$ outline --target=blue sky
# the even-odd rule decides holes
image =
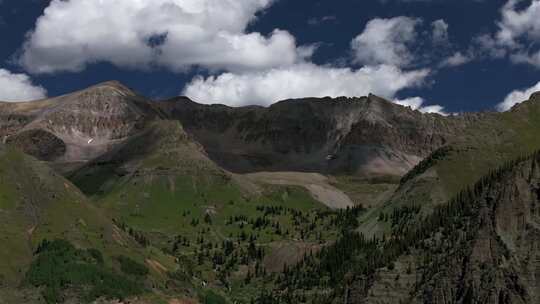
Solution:
[[[423,111],[452,113],[464,111],[505,110],[540,87],[540,0],[313,0],[72,0],[68,1],[0,0],[0,100],[17,101],[63,94],[114,78],[152,98],[162,98],[185,94],[200,102],[234,105],[257,104],[266,105],[288,97],[356,95],[376,94]]]

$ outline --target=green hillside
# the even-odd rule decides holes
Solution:
[[[86,166],[74,174],[71,179],[92,198],[93,204],[98,207],[143,246],[154,246],[162,252],[177,257],[179,270],[167,269],[177,283],[207,287],[197,291],[203,299],[209,287],[228,299],[242,302],[255,296],[256,284],[246,286],[245,282],[248,271],[251,275],[282,268],[289,257],[297,261],[301,256],[291,244],[300,244],[307,250],[315,250],[323,244],[336,238],[339,234],[338,212],[332,212],[319,202],[315,201],[307,191],[299,187],[285,186],[254,185],[246,179],[222,170],[209,160],[200,147],[188,137],[178,122],[160,121],[154,123],[149,129],[127,142],[122,148]]]
[[[421,207],[421,211],[415,215],[409,225],[415,226],[422,215],[430,214],[436,206],[444,203],[502,164],[525,155],[529,155],[540,148],[540,119],[540,103],[534,98],[518,106],[511,111],[503,113],[484,113],[473,128],[468,128],[461,137],[434,152],[402,178],[400,186],[388,200],[377,208],[373,208],[362,217],[359,231],[368,235],[380,235],[390,232],[391,226],[383,219],[398,210],[404,208]]]
[[[7,302],[22,301],[17,297],[28,294],[40,304],[43,300],[38,291],[33,289],[34,286],[45,286],[45,282],[38,280],[25,280],[33,266],[32,262],[38,257],[37,251],[46,239],[50,241],[61,239],[77,247],[100,253],[102,260],[100,271],[114,276],[119,273],[120,265],[116,257],[125,256],[144,264],[146,259],[158,259],[165,264],[168,259],[159,259],[159,256],[143,248],[134,239],[114,225],[112,221],[88,201],[85,197],[75,186],[44,164],[14,149],[1,146],[0,152],[0,232],[3,244],[0,248],[0,301],[5,297]],[[153,281],[157,283],[163,280],[154,272],[149,275],[148,282]],[[67,284],[58,296],[74,286]],[[14,293],[11,288],[20,287],[21,293]],[[120,273],[117,280],[123,280]],[[128,291],[125,295],[131,295]]]

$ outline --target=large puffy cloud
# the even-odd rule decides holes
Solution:
[[[364,31],[351,42],[355,62],[367,65],[388,64],[403,68],[415,66],[424,66],[439,61],[438,68],[453,67],[467,63],[474,58],[472,52],[463,53],[457,51],[451,52],[453,48],[449,38],[449,25],[443,18],[431,22],[429,32],[422,19],[400,16],[387,19],[375,18],[368,22]]]
[[[9,102],[34,100],[44,98],[46,97],[46,91],[43,87],[34,85],[28,76],[24,74],[16,74],[4,69],[0,69],[0,101],[7,101]]]
[[[294,38],[286,31],[276,30],[267,36],[256,33],[246,33],[246,27],[256,17],[256,13],[268,7],[273,0],[73,0],[67,1],[53,0],[36,23],[34,31],[30,33],[22,51],[20,62],[28,70],[35,73],[47,73],[59,71],[81,71],[88,63],[101,62],[109,62],[122,67],[142,68],[157,64],[175,70],[181,70],[194,66],[200,66],[212,69],[226,69],[235,71],[277,67],[292,64],[302,59]]]
[[[540,68],[540,52],[536,46],[540,41],[540,0],[533,0],[528,3],[521,0],[509,0],[501,9],[501,20],[497,23],[498,31],[492,35],[484,35],[477,37],[476,43],[480,45],[488,55],[499,58],[509,55],[511,60],[516,63],[526,63]]]
[[[529,99],[530,96],[534,93],[540,91],[540,81],[537,84],[529,88],[521,90],[516,90],[507,95],[503,102],[497,105],[497,110],[502,111],[506,111],[512,108],[513,106]]]
[[[192,67],[204,67],[217,76],[195,78],[185,88],[185,94],[199,101],[233,105],[256,104],[266,105],[281,99],[311,96],[354,96],[365,95],[371,92],[390,98],[402,89],[420,85],[428,74],[428,70],[403,71],[415,59],[409,48],[415,41],[419,19],[400,17],[389,19],[375,19],[369,22],[364,32],[352,42],[356,63],[366,64],[359,69],[318,66],[307,61],[315,48],[307,46],[298,47],[293,36],[286,31],[277,29],[267,35],[247,31],[248,25],[255,19],[257,14],[270,6],[274,0],[73,0],[67,1],[53,0],[36,23],[35,28],[28,36],[19,58],[21,64],[29,71],[35,73],[51,73],[59,71],[81,71],[89,64],[97,62],[108,62],[122,67],[145,68],[157,65],[177,71],[183,71]]]
[[[300,98],[308,96],[315,97],[362,96],[373,93],[392,99],[396,93],[402,89],[421,85],[429,73],[428,69],[405,72],[394,66],[385,65],[373,66],[367,66],[357,70],[346,68],[323,67],[305,63],[282,68],[277,68],[264,71],[236,74],[237,73],[226,73],[219,76],[212,76],[205,79],[200,77],[193,80],[184,90],[183,94],[199,102],[212,103],[224,103],[231,106],[239,106],[251,104],[268,105],[280,100],[291,98]]]
[[[421,23],[421,20],[402,16],[388,19],[377,18],[368,22],[364,31],[352,41],[351,45],[354,52],[355,61],[362,64],[372,65],[381,64],[388,64],[402,67],[408,65],[413,61],[414,57],[409,48],[415,41],[417,37],[416,27]]]
[[[532,0],[531,4],[522,10],[518,10],[518,4],[524,2],[521,0],[510,0],[502,7],[502,20],[498,23],[499,27],[499,30],[496,36],[497,41],[502,44],[510,46],[517,46],[519,38],[523,37],[534,40],[540,40],[540,0]]]
[[[374,19],[367,23],[365,30],[352,41],[353,61],[365,65],[360,68],[348,68],[328,66],[320,66],[306,62],[298,62],[291,65],[255,71],[224,73],[218,76],[200,77],[195,78],[184,89],[183,94],[203,103],[222,103],[232,106],[257,105],[267,106],[277,101],[290,98],[314,97],[363,96],[372,93],[391,99],[402,89],[420,86],[431,72],[427,69],[404,70],[415,57],[409,49],[410,44],[415,41],[421,20],[405,17],[397,17],[389,19]],[[436,106],[423,107],[424,100],[417,97],[404,100],[394,100],[399,104],[405,105],[424,112],[434,112],[444,114],[442,107]],[[437,24],[437,38],[445,39],[446,23],[441,20]]]

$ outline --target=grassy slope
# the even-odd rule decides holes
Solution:
[[[119,268],[113,257],[119,255],[126,255],[142,263],[147,259],[156,260],[165,265],[174,265],[173,258],[156,254],[151,248],[143,249],[132,239],[116,227],[99,209],[92,205],[76,187],[42,163],[11,148],[0,147],[0,237],[2,241],[0,248],[0,300],[20,301],[19,297],[27,293],[39,301],[40,295],[30,290],[15,291],[9,288],[19,286],[33,258],[33,254],[38,244],[44,239],[52,240],[58,238],[67,239],[78,247],[99,249],[104,255],[106,267]],[[148,279],[157,285],[163,284],[162,278],[154,271]]]
[[[172,255],[194,260],[199,247],[195,246],[183,248],[178,252],[170,252],[172,240],[181,236],[194,242],[203,235],[206,242],[217,244],[227,239],[235,240],[241,232],[258,235],[257,245],[271,251],[280,243],[289,242],[308,244],[330,241],[336,238],[337,230],[323,223],[301,241],[290,215],[273,216],[271,220],[279,222],[283,230],[291,230],[290,236],[278,235],[270,229],[254,230],[248,225],[229,224],[230,216],[244,216],[250,219],[262,216],[258,206],[280,206],[304,212],[313,221],[317,210],[326,210],[324,206],[314,201],[306,191],[296,187],[268,187],[260,194],[246,193],[241,180],[232,178],[207,158],[196,143],[192,142],[177,122],[160,121],[107,157],[88,166],[71,177],[72,181],[95,201],[96,208],[88,204],[84,196],[72,185],[41,164],[12,150],[5,151],[0,158],[0,234],[8,246],[0,247],[0,273],[7,274],[2,280],[15,284],[31,260],[33,247],[43,238],[64,237],[83,247],[96,247],[111,256],[122,253],[131,256],[142,262],[147,258],[157,261],[170,272],[183,265],[174,264]],[[505,161],[540,148],[540,105],[524,104],[520,110],[501,114],[488,114],[485,119],[452,145],[454,150],[430,169],[408,182],[386,203],[363,216],[362,232],[390,231],[390,225],[377,219],[381,212],[391,213],[398,206],[422,205],[427,212]],[[338,177],[335,184],[359,200],[380,196],[395,187],[393,182],[366,184],[357,189],[354,178]],[[263,286],[259,281],[246,287],[242,282],[248,267],[236,268],[231,278],[232,290],[226,293],[224,288],[217,283],[209,285],[231,299],[247,299]],[[111,224],[110,217],[145,235],[152,245],[136,253],[128,249],[138,245]],[[216,281],[216,272],[207,261],[196,267],[196,283]],[[205,214],[210,214],[212,223],[204,223]],[[155,277],[163,279],[166,274],[154,273]],[[118,243],[128,242],[126,249]],[[158,286],[164,280],[155,279]]]
[[[82,204],[84,197],[72,186],[45,166],[15,150],[3,147],[0,153],[0,201],[1,233],[7,246],[0,246],[0,268],[6,276],[6,280],[11,283],[17,282],[25,266],[29,263],[34,248],[41,238],[48,237],[54,234],[66,234],[75,239],[80,239],[85,235],[84,231],[93,229],[87,225],[97,224],[92,219],[84,218],[90,216],[88,212],[80,212],[86,208]],[[78,224],[79,219],[83,220],[87,226]]]
[[[276,204],[295,208],[306,211],[312,208],[326,208],[311,198],[307,192],[297,187],[267,187],[263,195],[245,192],[239,180],[232,177],[209,160],[199,148],[187,138],[178,122],[162,122],[154,124],[154,128],[126,145],[125,151],[130,151],[131,155],[114,157],[110,163],[116,164],[112,171],[109,163],[90,166],[73,177],[74,182],[82,188],[93,189],[94,199],[97,205],[113,217],[124,221],[131,226],[151,232],[155,231],[164,234],[188,232],[193,230],[189,223],[194,219],[202,220],[206,213],[211,213],[215,223],[223,223],[231,216],[246,213],[254,213],[257,206]],[[130,173],[121,176],[115,173],[109,175],[104,172],[118,172],[120,167],[125,168],[130,167]],[[113,183],[103,181],[114,174]],[[137,151],[136,146],[145,146],[144,150]],[[237,232],[224,230],[222,234]],[[116,159],[124,160],[119,164]]]
[[[466,186],[471,184],[501,164],[521,156],[530,154],[540,148],[540,103],[536,101],[528,101],[512,111],[499,114],[494,114],[469,132],[467,141],[456,144],[458,149],[447,158],[437,164],[436,169],[437,173],[440,178],[440,183],[449,197],[454,195]]]
[[[444,203],[466,187],[473,184],[479,179],[506,162],[531,153],[540,148],[540,102],[537,100],[525,102],[512,111],[503,113],[493,113],[485,114],[484,118],[467,131],[459,140],[450,143],[452,150],[441,159],[436,161],[426,172],[413,178],[398,189],[390,199],[379,208],[374,208],[363,216],[360,231],[368,235],[388,233],[391,227],[387,222],[377,220],[381,213],[389,214],[399,207],[418,205],[422,206],[422,214],[430,213],[434,206]]]
[[[286,189],[275,187],[261,195],[253,195],[244,192],[237,182],[207,159],[187,137],[179,125],[171,122],[162,122],[151,132],[151,136],[142,136],[127,146],[134,147],[144,147],[143,151],[127,157],[128,161],[120,165],[116,163],[95,167],[75,179],[78,184],[87,186],[97,182],[98,186],[90,186],[96,194],[96,203],[110,215],[134,229],[143,232],[152,239],[152,243],[162,249],[170,248],[171,239],[175,236],[186,237],[193,241],[203,234],[206,239],[216,243],[235,236],[242,230],[238,226],[225,224],[230,216],[243,215],[249,218],[260,215],[256,207],[260,205],[292,206],[306,211],[322,207],[300,189],[292,187]],[[401,187],[387,202],[374,208],[363,216],[360,231],[370,234],[390,231],[392,225],[378,219],[381,212],[390,213],[395,209],[404,206],[421,205],[424,213],[429,213],[433,207],[445,201],[503,162],[540,148],[540,138],[536,135],[540,130],[540,105],[531,104],[518,111],[500,114],[486,114],[485,118],[457,141],[452,143],[452,151],[423,174],[414,178]],[[384,193],[394,189],[394,182],[357,185],[356,180],[346,177],[337,177],[335,184],[359,200],[385,197]],[[275,242],[294,239],[290,237],[278,236],[271,231],[260,232],[258,244],[271,249]],[[202,279],[211,279],[213,275],[211,267],[203,265],[199,270]],[[242,288],[233,282],[233,294],[249,296],[249,288]],[[290,219],[285,216],[279,220],[285,229],[293,229]],[[111,173],[130,166],[133,173],[125,175]],[[212,225],[203,224],[203,218],[207,212],[212,215]],[[197,249],[185,248],[182,254],[193,257]],[[324,238],[330,240],[336,236],[323,228]],[[201,224],[195,226],[190,224],[197,219]],[[243,228],[246,233],[259,233]],[[112,182],[106,182],[111,176],[115,176]]]
[[[257,246],[262,247],[268,252],[272,252],[277,243],[300,238],[300,233],[293,225],[291,214],[269,217],[274,222],[279,222],[283,231],[290,231],[289,236],[277,235],[273,229],[253,230],[248,224],[230,223],[231,217],[242,216],[250,220],[264,215],[258,207],[269,206],[289,208],[308,214],[309,219],[314,221],[317,211],[327,211],[326,207],[313,199],[309,193],[300,187],[264,186],[259,193],[247,193],[243,178],[233,178],[209,160],[199,147],[189,139],[178,122],[160,121],[155,123],[146,131],[127,143],[125,147],[104,159],[88,166],[71,177],[74,183],[90,195],[96,204],[105,214],[126,226],[126,230],[133,230],[144,235],[152,245],[169,254],[195,262],[200,246],[194,244],[203,235],[205,242],[220,244],[225,240],[236,240],[240,234],[257,235]],[[226,297],[243,298],[257,290],[242,287],[246,267],[239,267],[231,278],[233,290]],[[209,262],[196,266],[195,278],[192,283],[208,282],[217,290],[226,291],[218,284],[212,284],[216,279],[216,274]],[[304,238],[301,242],[316,243],[318,238],[330,240],[336,238],[338,232],[321,226]],[[171,253],[173,241],[179,237],[188,239],[192,245]],[[207,213],[211,216],[211,223],[206,223],[204,219]],[[245,240],[238,245],[244,249],[248,246]],[[174,271],[175,265],[171,265],[167,270]]]

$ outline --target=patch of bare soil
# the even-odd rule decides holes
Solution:
[[[115,225],[113,225],[112,237],[116,243],[122,246],[126,246],[126,242],[122,235],[121,230],[120,228]]]
[[[149,266],[153,270],[158,273],[162,275],[165,275],[167,272],[167,268],[157,261],[150,259],[146,259],[146,262]]]

